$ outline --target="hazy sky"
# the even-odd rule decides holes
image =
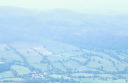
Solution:
[[[112,13],[117,14],[115,13],[120,14],[128,14],[128,0],[0,0],[0,6],[11,6],[20,7],[33,9],[46,10],[46,11],[49,10],[53,9],[58,8],[68,9],[80,12],[91,13]]]

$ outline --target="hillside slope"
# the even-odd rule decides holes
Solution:
[[[1,67],[0,74],[0,78],[4,79],[11,78],[29,79],[34,78],[42,79],[43,78],[47,79],[52,77],[52,78],[56,79],[59,78],[64,77],[64,79],[73,79],[76,81],[75,79],[82,78],[86,78],[105,79],[118,79],[127,78],[128,68],[128,62],[127,58],[128,51],[126,50],[101,50],[97,51],[95,50],[81,49],[77,47],[67,44],[54,41],[45,39],[40,43],[36,44],[28,43],[23,43],[23,42],[12,44],[0,44],[0,69]]]
[[[82,48],[89,48],[87,47],[93,48],[91,47],[99,48],[112,49],[116,50],[121,49],[127,49],[128,47],[128,45],[126,44],[128,41],[128,34],[127,30],[128,24],[127,25],[128,17],[127,15],[96,15],[82,14],[75,12],[67,10],[62,9],[58,9],[51,11],[43,12],[30,10],[19,8],[7,7],[3,7],[1,8],[0,9],[1,13],[0,14],[0,41],[1,43],[20,42],[20,41],[27,42],[34,42],[41,41],[42,38],[46,38],[66,43]]]

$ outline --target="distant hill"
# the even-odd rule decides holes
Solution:
[[[96,48],[115,49],[127,49],[128,47],[128,45],[126,44],[128,41],[128,34],[127,30],[128,24],[127,25],[128,17],[127,15],[115,15],[117,16],[111,15],[94,15],[82,14],[68,10],[61,9],[57,9],[52,11],[43,12],[24,9],[20,8],[6,7],[0,7],[0,12],[1,10],[0,17],[0,42],[3,43],[10,43],[16,41],[28,41],[32,42],[41,41],[41,38],[46,38],[62,42],[74,45],[81,48],[88,48],[88,47],[92,48],[92,47]]]

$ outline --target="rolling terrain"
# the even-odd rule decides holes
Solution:
[[[4,81],[12,81],[12,82],[17,80],[21,81],[27,79],[25,80],[32,79],[44,79],[48,81],[52,79],[52,80],[56,82],[62,80],[69,81],[74,80],[72,81],[77,83],[85,82],[94,82],[94,81],[107,83],[108,81],[112,82],[117,83],[116,81],[120,81],[120,82],[124,83],[127,81],[128,67],[128,63],[127,58],[128,50],[99,50],[95,50],[83,49],[67,44],[54,41],[46,39],[45,39],[40,43],[36,44],[28,43],[23,43],[23,42],[12,44],[0,44],[0,76],[1,82]],[[11,78],[11,80],[7,79]]]
[[[127,23],[128,19],[128,15],[97,15],[83,14],[68,10],[62,9],[54,9],[56,10],[42,12],[42,11],[23,9],[24,8],[6,7],[0,7],[0,12],[1,10],[0,17],[0,82],[25,83],[66,83],[128,83],[128,43],[127,45],[128,39],[128,25]]]

